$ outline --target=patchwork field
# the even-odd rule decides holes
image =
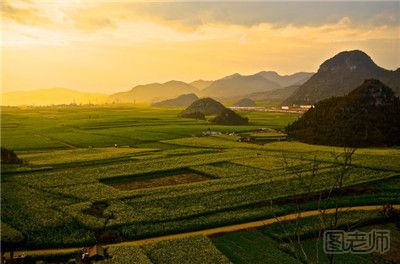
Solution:
[[[2,241],[6,245],[25,249],[42,248],[58,248],[116,242],[203,229],[271,217],[288,213],[296,209],[293,197],[300,197],[304,194],[327,192],[334,181],[341,164],[343,149],[288,141],[282,132],[287,124],[299,118],[297,114],[249,112],[240,113],[250,118],[250,124],[243,126],[227,126],[213,125],[205,121],[178,118],[179,109],[137,108],[108,106],[104,107],[50,108],[2,108],[2,146],[15,150],[24,163],[20,165],[2,165],[1,191]],[[343,183],[347,190],[338,202],[343,206],[400,203],[400,149],[396,148],[357,149]],[[261,231],[223,237],[213,241],[224,255],[235,259],[248,258],[244,241],[255,239],[268,243],[274,236],[263,237]],[[187,256],[172,255],[174,251],[166,248],[183,247],[189,243],[172,241],[170,245],[155,245],[142,248],[146,253],[138,263],[163,263],[164,256],[186,259]],[[203,238],[196,238],[193,245],[199,243],[207,247],[209,263],[229,263],[228,259]],[[264,244],[260,249],[265,257],[278,255],[289,263],[296,263],[291,254],[267,248]],[[317,201],[312,195],[301,204],[301,209],[315,209]],[[127,248],[119,248],[114,250],[123,264]],[[244,248],[243,257],[228,253],[236,247]],[[202,135],[209,130],[213,131],[212,135]],[[250,142],[240,140],[249,137]],[[324,206],[331,206],[328,201]],[[233,263],[250,263],[237,261]]]

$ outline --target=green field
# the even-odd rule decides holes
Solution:
[[[335,154],[341,154],[344,149],[324,146],[315,146],[287,140],[281,132],[287,124],[299,118],[294,114],[250,112],[240,113],[250,118],[250,124],[245,126],[227,126],[213,125],[205,121],[177,118],[180,109],[142,108],[106,106],[100,107],[52,108],[2,108],[2,123],[1,132],[2,146],[12,149],[25,161],[22,165],[2,165],[1,191],[2,239],[26,249],[33,248],[50,248],[91,245],[95,243],[115,242],[202,229],[271,217],[293,211],[296,207],[290,197],[327,190],[332,183],[340,160],[334,160]],[[357,150],[353,158],[353,165],[343,183],[350,188],[339,202],[344,206],[370,204],[400,203],[399,181],[400,167],[400,148],[373,148]],[[208,180],[182,184],[170,184],[156,187],[131,190],[122,190],[113,187],[113,183],[133,182],[137,180],[164,178],[183,171],[198,174]],[[154,263],[162,263],[159,254],[170,254],[154,247],[145,248]],[[255,137],[256,142],[247,143],[238,141],[241,135]],[[301,205],[305,209],[315,208],[316,203],[312,199]],[[350,186],[372,186],[375,191],[367,192]],[[286,253],[264,250],[267,256],[277,254],[287,257]],[[298,175],[307,180],[307,189],[299,183]],[[276,131],[263,134],[255,130],[269,128]],[[211,136],[200,136],[209,129],[218,133]],[[236,131],[239,135],[228,135]]]
[[[254,263],[302,263],[299,258],[306,263],[329,263],[327,258],[322,249],[322,241],[316,239],[321,223],[319,217],[302,218],[299,222],[285,222],[268,226],[263,228],[245,231],[235,232],[214,236],[212,240],[215,246],[235,264]],[[400,238],[400,233],[395,223],[387,222],[380,212],[354,212],[340,214],[338,228],[349,231],[353,230],[368,231],[375,229],[388,229],[391,233],[390,247],[393,249],[397,248]],[[334,263],[396,263],[399,259],[398,253],[394,250],[383,254],[341,254],[334,256]],[[295,230],[299,230],[298,234],[301,236],[301,243],[306,259],[295,242],[289,242],[288,237],[296,240]],[[298,258],[294,258],[296,249]]]

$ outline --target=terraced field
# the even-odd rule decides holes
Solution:
[[[220,226],[271,217],[293,211],[295,207],[292,197],[325,191],[332,185],[340,165],[342,149],[322,146],[313,146],[296,142],[287,141],[281,132],[287,123],[297,119],[298,115],[267,113],[241,113],[250,117],[250,124],[245,126],[216,126],[203,121],[178,118],[179,109],[108,107],[80,108],[75,109],[49,108],[22,109],[2,108],[2,146],[15,150],[24,161],[24,165],[12,166],[2,165],[1,208],[3,228],[2,240],[7,238],[6,245],[16,245],[22,248],[50,248],[91,245],[95,243],[109,243]],[[352,166],[343,181],[348,190],[339,202],[344,206],[351,205],[400,203],[399,181],[400,169],[400,148],[380,148],[376,149],[358,149],[353,157]],[[153,263],[162,263],[159,256],[169,253],[155,247],[144,248]],[[270,142],[239,142],[241,137],[270,138]],[[316,208],[316,201],[311,198],[300,205],[305,209]],[[210,128],[214,133],[210,136],[201,135]],[[285,254],[265,249],[266,254]],[[262,132],[261,128],[275,129],[274,132]],[[120,249],[122,259],[126,249]],[[356,186],[370,186],[367,190]],[[216,251],[219,259],[226,259]],[[250,235],[259,237],[258,233]]]

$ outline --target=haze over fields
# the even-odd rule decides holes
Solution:
[[[396,70],[400,64],[399,6],[397,2],[345,2],[327,3],[299,2],[290,4],[275,2],[247,3],[184,3],[180,2],[158,3],[136,3],[132,1],[113,2],[105,1],[83,1],[77,4],[73,1],[12,1],[6,0],[1,2],[2,32],[2,82],[3,104],[28,104],[19,94],[9,94],[21,90],[32,104],[93,103],[103,102],[104,94],[114,96],[107,102],[120,102],[153,103],[193,92],[200,96],[212,96],[218,98],[233,97],[256,94],[248,97],[257,98],[265,92],[269,100],[283,100],[293,92],[293,87],[300,85],[310,77],[324,61],[345,50],[362,50],[372,58],[376,64],[388,70]],[[29,95],[26,91],[49,89],[55,92],[54,87],[61,87],[80,92],[73,96],[53,95],[50,103],[39,91]],[[133,99],[132,90],[136,91]]]

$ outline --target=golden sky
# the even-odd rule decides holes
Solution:
[[[160,3],[141,3],[125,0],[113,1],[95,0],[3,0],[1,4],[2,91],[28,90],[41,88],[62,87],[86,91],[111,93],[128,89],[138,84],[173,80],[191,81],[199,79],[212,80],[234,73],[251,74],[263,70],[274,70],[282,74],[288,74],[300,71],[316,71],[323,61],[343,50],[361,49],[369,54],[379,66],[393,70],[400,66],[400,2],[317,3],[313,2],[263,3],[227,3],[223,2],[183,3],[178,2]]]

